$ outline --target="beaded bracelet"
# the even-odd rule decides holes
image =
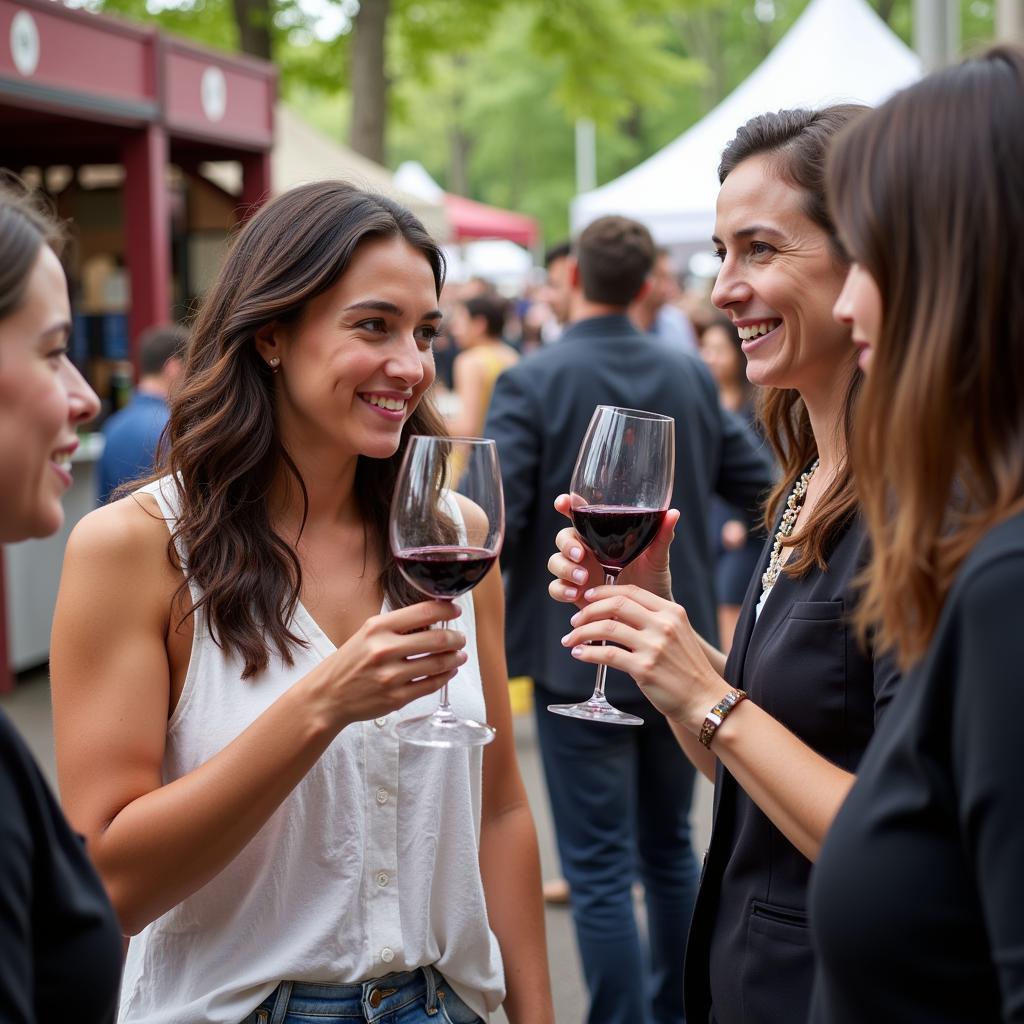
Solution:
[[[735,706],[748,697],[744,690],[734,689],[724,696],[708,713],[701,727],[698,737],[700,743],[708,749],[716,731]]]

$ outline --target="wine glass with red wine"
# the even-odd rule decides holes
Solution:
[[[388,539],[399,570],[409,583],[428,598],[452,601],[469,591],[484,578],[498,558],[504,534],[504,507],[498,455],[494,441],[478,438],[416,436],[411,437],[400,469],[391,505]],[[401,721],[395,729],[401,741],[417,745],[446,748],[480,746],[491,742],[495,732],[489,725],[460,717],[451,708],[447,684],[440,691],[440,704],[432,715]]]
[[[606,584],[614,584],[620,572],[646,549],[657,535],[670,501],[673,486],[675,426],[673,418],[659,414],[609,406],[597,406],[579,452],[571,483],[571,512],[575,530],[603,568]],[[566,716],[621,725],[642,725],[643,719],[612,707],[605,695],[606,666],[598,665],[594,694],[582,703],[549,705],[547,710]]]

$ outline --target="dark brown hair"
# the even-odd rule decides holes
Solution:
[[[633,301],[652,270],[655,259],[655,247],[649,231],[642,224],[621,216],[604,216],[591,223],[580,235],[575,248],[583,295],[588,301],[626,308]]]
[[[345,272],[362,241],[399,236],[421,252],[431,266],[438,295],[443,284],[444,257],[417,218],[391,199],[363,192],[343,182],[328,181],[298,187],[264,206],[242,229],[206,299],[192,331],[181,385],[172,397],[166,470],[173,474],[179,493],[180,515],[174,535],[187,552],[186,574],[200,589],[214,639],[225,651],[238,653],[245,662],[244,678],[265,669],[272,647],[290,664],[289,645],[302,643],[288,627],[299,599],[302,572],[295,551],[271,527],[267,498],[270,484],[282,466],[301,490],[305,517],[309,503],[299,471],[277,436],[271,371],[255,349],[254,334],[269,323],[295,323],[311,300],[331,288]],[[400,575],[385,538],[389,504],[403,453],[411,434],[445,435],[444,423],[426,394],[404,425],[398,451],[387,460],[359,456],[354,485],[368,550],[375,545],[384,567],[380,580],[385,595],[395,607],[423,599]],[[452,530],[450,522],[439,520],[439,533]]]
[[[829,160],[829,188],[836,220],[854,259],[871,275],[880,292],[883,315],[867,381],[853,451],[862,503],[873,544],[858,621],[863,632],[877,626],[881,642],[895,648],[905,668],[924,653],[959,566],[988,528],[1024,508],[1024,133],[1024,50],[1002,46],[958,66],[937,72],[902,92],[843,134]]]
[[[4,319],[17,311],[24,297],[28,279],[43,246],[48,244],[59,256],[65,237],[63,231],[41,196],[33,193],[16,176],[0,172],[0,250],[3,254],[0,263],[0,319]]]
[[[844,268],[848,262],[828,209],[825,187],[826,157],[829,146],[840,130],[863,115],[868,108],[855,104],[843,104],[816,111],[797,109],[759,115],[744,124],[724,150],[719,169],[720,183],[743,161],[756,156],[769,156],[771,166],[778,175],[803,193],[803,213],[828,236],[836,264]],[[769,532],[772,528],[797,479],[817,457],[817,448],[806,406],[796,389],[758,388],[757,407],[763,430],[781,469],[780,479],[766,501],[765,524]],[[844,454],[832,483],[800,530],[786,543],[799,546],[783,570],[796,577],[815,567],[826,570],[828,553],[836,535],[856,512],[857,498],[848,459]],[[836,386],[845,389],[844,414],[840,427],[844,453],[849,451],[861,376],[856,367],[856,352],[852,345],[845,374],[837,372]]]

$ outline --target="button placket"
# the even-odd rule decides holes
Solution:
[[[394,884],[397,867],[399,751],[398,741],[391,730],[384,729],[381,724],[388,725],[387,718],[373,722],[364,738],[372,753],[367,759],[367,772],[365,780],[367,798],[367,838],[363,898],[369,930],[370,948],[375,949],[379,964],[390,965],[401,959],[402,940],[398,885]]]

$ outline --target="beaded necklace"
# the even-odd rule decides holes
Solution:
[[[782,517],[770,557],[769,564],[762,577],[762,600],[775,584],[782,569],[782,559],[783,543],[793,532],[810,481],[818,466],[820,460],[816,460],[797,480],[792,491],[787,500],[787,505]]]

